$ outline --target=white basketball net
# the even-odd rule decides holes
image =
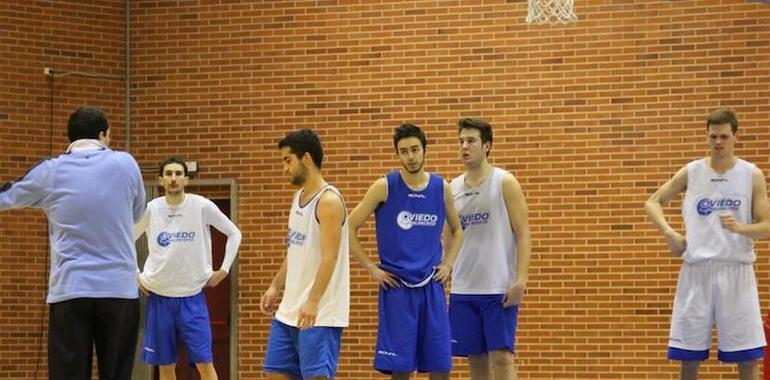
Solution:
[[[527,23],[543,24],[567,24],[565,23],[576,21],[577,17],[574,12],[574,0],[528,0],[528,14],[526,20]]]

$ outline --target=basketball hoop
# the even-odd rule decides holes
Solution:
[[[542,24],[564,24],[576,21],[577,17],[574,12],[574,0],[528,0],[528,14],[526,20],[527,23]]]

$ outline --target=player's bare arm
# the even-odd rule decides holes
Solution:
[[[445,282],[451,278],[451,272],[454,265],[462,242],[463,236],[462,228],[458,214],[454,206],[454,202],[450,187],[448,183],[444,180],[444,200],[446,224],[448,228],[445,231],[444,241],[448,243],[444,247],[444,255],[441,263],[438,267],[434,276],[435,279],[441,282]]]
[[[651,222],[661,231],[666,239],[669,249],[674,256],[681,256],[684,252],[686,248],[686,242],[683,236],[671,228],[666,219],[663,210],[663,206],[667,204],[676,196],[687,189],[687,167],[685,166],[675,173],[673,177],[660,187],[645,203],[645,209]]]
[[[319,200],[316,213],[319,224],[320,240],[320,263],[308,298],[300,308],[298,326],[301,330],[313,327],[318,313],[318,305],[327,288],[337,263],[339,250],[341,242],[341,231],[345,217],[345,208],[342,200],[334,191],[325,191]]]
[[[396,277],[392,274],[382,270],[369,258],[360,242],[359,235],[359,231],[369,217],[376,209],[379,205],[387,200],[387,181],[384,176],[373,183],[365,195],[362,201],[354,208],[349,217],[349,248],[350,252],[356,259],[382,287],[398,287],[399,283]]]
[[[768,202],[767,189],[765,176],[760,169],[756,168],[753,174],[752,203],[752,217],[753,219],[751,224],[744,224],[738,223],[732,214],[720,215],[720,217],[723,227],[733,232],[741,234],[753,239],[762,239],[770,236],[770,206]]]
[[[531,256],[531,239],[530,230],[528,222],[528,209],[522,188],[518,180],[511,173],[507,173],[503,178],[502,183],[502,190],[509,220],[511,224],[512,232],[516,237],[517,250],[516,251],[516,281],[513,287],[509,289],[503,301],[505,307],[521,304],[525,293]]]
[[[280,299],[280,292],[285,288],[287,265],[285,257],[280,269],[279,269],[269,287],[262,296],[260,302],[260,310],[267,315],[273,316],[277,310]]]

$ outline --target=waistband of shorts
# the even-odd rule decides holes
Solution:
[[[433,277],[436,272],[437,268],[435,267],[434,267],[430,274],[425,278],[424,279],[417,283],[409,283],[404,280],[400,278],[399,279],[399,280],[405,287],[410,288],[418,288],[426,286],[426,285],[432,281]]]

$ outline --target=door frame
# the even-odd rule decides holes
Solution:
[[[238,336],[239,332],[238,297],[239,291],[238,282],[239,272],[238,257],[236,257],[228,277],[230,281],[230,311],[229,348],[230,380],[239,380],[238,367]],[[238,215],[239,203],[237,178],[225,178],[223,179],[191,179],[188,186],[202,187],[213,186],[219,187],[224,186],[229,186],[230,212],[228,216],[233,223],[238,225]],[[152,366],[141,361],[142,337],[144,329],[143,325],[146,299],[141,297],[141,317],[139,329],[140,333],[135,354],[134,365],[132,380],[153,380]],[[160,187],[156,180],[145,181],[145,188],[148,201],[160,195]],[[147,250],[146,239],[142,238],[137,241],[137,260],[142,263],[146,260]]]

